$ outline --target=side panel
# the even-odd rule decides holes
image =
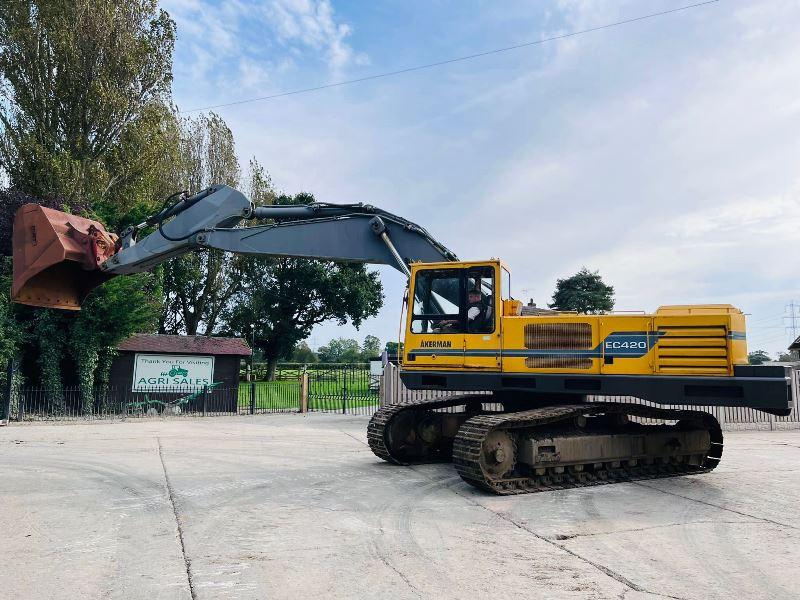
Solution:
[[[648,374],[653,372],[654,364],[654,348],[659,340],[653,331],[653,317],[642,315],[603,315],[599,319],[601,346],[601,372],[608,375],[621,374]]]
[[[541,373],[559,373],[592,374],[599,373],[601,361],[600,339],[598,330],[599,317],[591,315],[558,315],[554,316],[522,317],[503,317],[503,334],[502,367],[503,372],[518,373],[534,372]]]
[[[568,314],[522,317],[503,317],[503,355],[502,370],[507,373],[553,373],[625,375],[710,376],[724,377],[733,375],[733,366],[747,364],[747,358],[743,315],[733,307],[687,307],[662,308],[654,315],[574,315]]]
[[[404,367],[415,369],[440,369],[444,368],[455,369],[464,368],[464,334],[456,333],[426,334],[414,334],[407,329],[404,346]]]

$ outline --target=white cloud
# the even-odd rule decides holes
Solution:
[[[284,74],[302,60],[313,64],[319,61],[326,66],[331,76],[338,76],[346,67],[368,63],[366,55],[353,50],[347,39],[352,33],[351,26],[338,18],[329,0],[271,0],[267,2],[252,0],[227,0],[219,5],[193,0],[165,0],[161,3],[177,22],[180,45],[176,72],[200,88],[204,87],[218,94],[230,91],[240,94],[275,90],[274,76]]]
[[[355,53],[345,39],[351,35],[351,28],[348,24],[337,21],[330,0],[277,0],[263,5],[262,12],[275,29],[280,40],[285,43],[299,42],[312,50],[325,52],[330,68],[337,71],[353,62],[363,64],[366,60],[366,55]]]

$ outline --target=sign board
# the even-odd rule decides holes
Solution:
[[[132,391],[170,390],[183,391],[189,388],[198,388],[212,383],[214,366],[214,356],[206,356],[172,355],[154,354],[140,354],[136,353],[135,358]]]

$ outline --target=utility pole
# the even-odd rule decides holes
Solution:
[[[796,301],[792,300],[789,304],[786,305],[785,309],[789,314],[783,317],[783,319],[787,324],[784,329],[787,333],[791,332],[792,342],[798,338],[798,309],[800,307]]]

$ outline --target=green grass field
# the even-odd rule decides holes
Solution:
[[[348,408],[379,405],[379,395],[377,390],[370,390],[368,377],[360,372],[344,374],[343,372],[327,372],[321,373],[309,372],[309,410],[341,410],[345,389],[347,397],[346,404]],[[300,385],[299,378],[283,379],[270,382],[263,381],[255,382],[255,409],[287,410],[299,409]],[[238,389],[238,403],[241,408],[250,406],[251,383],[241,382]],[[286,370],[280,374],[285,376]]]

